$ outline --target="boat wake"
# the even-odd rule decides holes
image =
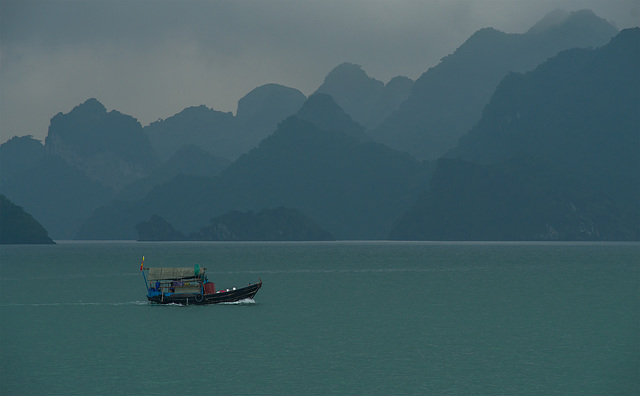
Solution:
[[[0,304],[0,307],[52,307],[85,306],[148,306],[169,307],[173,306],[178,307],[201,306],[199,305],[184,305],[172,303],[168,304],[153,304],[148,301],[129,301],[127,302],[59,302],[37,303],[12,303]],[[213,305],[251,305],[256,304],[255,300],[249,298],[234,302],[226,302],[218,304],[210,304]]]
[[[160,307],[180,307],[184,308],[195,307],[211,307],[217,305],[251,305],[256,304],[255,300],[249,298],[233,302],[224,302],[213,304],[203,304],[205,305],[191,304],[188,305],[184,304],[171,303],[159,304],[149,303],[150,305]]]
[[[128,277],[139,276],[139,273],[131,272],[129,273],[119,273],[97,274],[65,274],[50,276],[38,276],[20,277],[16,277],[0,278],[0,282],[30,281],[36,280],[69,279],[101,278]]]
[[[225,302],[219,304],[226,305],[249,305],[256,304],[256,301],[250,298],[247,298],[245,299],[233,302]]]
[[[110,303],[102,302],[63,302],[41,303],[12,303],[2,304],[1,307],[22,306],[36,307],[41,306],[132,306],[149,305],[149,301],[130,301],[128,302],[114,302]]]

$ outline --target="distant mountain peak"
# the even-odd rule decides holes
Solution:
[[[583,9],[570,12],[560,9],[556,9],[546,15],[529,29],[526,34],[538,34],[545,33],[552,30],[564,27],[580,28],[581,27],[592,30],[598,25],[602,29],[618,30],[613,25],[597,15],[591,9]]]
[[[373,92],[380,91],[384,88],[384,83],[367,75],[360,65],[344,62],[331,70],[325,78],[323,84],[318,88],[317,93],[327,93],[333,96],[339,102],[341,100],[335,97],[335,93],[343,91],[347,88],[354,95],[362,96]],[[358,92],[352,89],[358,87]],[[344,94],[338,96],[344,96]]]
[[[389,87],[390,86],[404,85],[405,84],[411,85],[414,82],[409,77],[405,76],[396,76],[391,79],[385,86]]]
[[[462,48],[469,43],[474,43],[476,41],[481,41],[486,40],[491,38],[500,37],[504,36],[508,34],[500,30],[496,29],[492,27],[485,27],[478,30],[471,35],[460,48]]]
[[[534,34],[542,32],[552,27],[560,24],[568,18],[569,14],[566,10],[558,8],[548,13],[528,30],[527,33],[531,33]]]
[[[15,136],[10,139],[6,142],[1,145],[0,144],[0,148],[8,144],[11,145],[13,144],[20,145],[42,146],[42,141],[39,139],[34,138],[34,136],[29,134],[30,135],[19,136]]]
[[[8,141],[0,145],[0,188],[7,181],[14,177],[19,177],[20,173],[37,165],[43,159],[44,153],[44,147],[41,141],[37,140],[30,135],[20,137],[15,136]]]
[[[74,107],[71,112],[95,113],[106,113],[107,111],[106,107],[99,101],[95,98],[89,98],[84,102]]]
[[[239,100],[236,113],[236,117],[241,120],[247,120],[259,116],[263,116],[268,113],[278,113],[278,122],[287,116],[291,115],[291,108],[298,106],[306,99],[305,95],[297,89],[274,83],[269,83],[258,87],[252,90]],[[280,113],[287,113],[283,115]]]
[[[386,86],[383,82],[368,76],[361,66],[356,64],[346,62],[339,65],[329,72],[325,78],[323,83],[316,91],[316,93],[322,93],[331,95],[338,105],[355,120],[364,125],[371,116],[372,109],[384,92]]]
[[[345,62],[333,68],[325,78],[324,82],[345,78],[357,78],[367,80],[375,80],[367,75],[367,73],[363,70],[361,65],[356,64],[347,62]]]
[[[90,98],[89,98],[79,105],[77,106],[87,106],[92,105],[97,106],[104,107],[104,106],[99,100],[94,97]]]
[[[640,48],[640,27],[635,27],[622,30],[619,34],[612,38],[610,42],[607,47],[611,49],[616,49],[619,47],[623,47],[628,46],[631,48],[635,47],[636,49],[635,54],[631,54],[636,61],[638,57],[638,53],[637,49]]]
[[[296,114],[297,117],[303,120],[311,122],[321,129],[325,130],[342,132],[360,138],[364,138],[364,128],[350,117],[336,102],[332,96],[324,93],[315,93],[306,100],[302,107]]]

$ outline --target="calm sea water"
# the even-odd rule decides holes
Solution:
[[[640,244],[434,243],[360,242],[303,243],[67,243],[50,246],[1,246],[0,391],[1,395],[29,395],[286,394],[438,394],[581,395],[638,394],[640,390]],[[220,287],[241,286],[261,279],[265,284],[252,303],[189,307],[148,305],[139,265],[144,254],[146,266],[190,266],[198,263]]]

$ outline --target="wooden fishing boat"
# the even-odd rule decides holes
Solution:
[[[148,291],[147,296],[148,300],[154,303],[165,304],[198,305],[236,302],[253,298],[262,285],[262,281],[243,287],[236,287],[218,290],[213,282],[209,282],[206,273],[206,268],[201,268],[197,265],[193,267],[155,267],[145,268],[140,264]]]

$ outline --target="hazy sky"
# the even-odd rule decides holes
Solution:
[[[348,1],[326,0],[231,0],[227,1],[99,0],[72,1],[60,0],[0,0],[0,143],[14,136],[30,134],[41,140],[46,136],[50,118],[59,112],[66,112],[93,96],[107,107],[136,117],[144,126],[159,118],[166,118],[189,106],[204,104],[217,110],[235,112],[238,100],[255,87],[272,82],[296,88],[308,95],[315,91],[332,68],[345,61],[359,64],[370,76],[386,82],[394,76],[403,75],[415,79],[460,45],[481,27],[493,27],[508,33],[523,33],[548,12],[560,8],[570,11],[589,8],[621,29],[640,25],[640,0],[482,0],[468,1],[446,0],[354,0]]]

